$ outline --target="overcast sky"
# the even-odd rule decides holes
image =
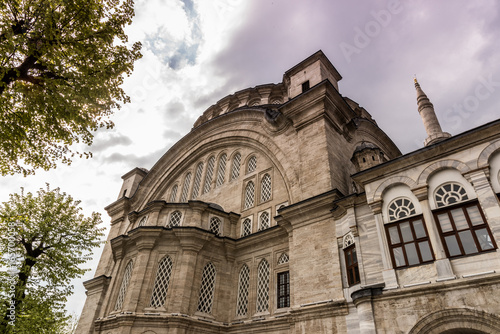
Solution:
[[[86,212],[102,212],[104,222],[109,227],[109,218],[103,208],[116,200],[122,183],[121,176],[135,167],[150,168],[172,145],[188,132],[199,115],[218,100],[237,91],[262,84],[281,82],[283,73],[321,48],[343,77],[339,84],[339,93],[356,101],[367,110],[405,154],[422,147],[426,135],[417,109],[413,79],[414,73],[436,109],[443,130],[455,135],[498,118],[500,114],[500,3],[495,0],[469,1],[463,0],[422,1],[350,0],[273,0],[137,0],[135,20],[128,30],[130,42],[141,41],[143,58],[136,63],[133,75],[125,81],[124,88],[132,100],[112,117],[116,125],[112,130],[98,131],[91,150],[95,156],[89,160],[77,160],[70,166],[61,166],[49,172],[40,171],[29,177],[3,177],[0,192],[0,201],[7,201],[9,193],[19,192],[20,186],[34,192],[47,182],[81,200]],[[86,299],[82,282],[93,277],[93,273],[75,282],[75,295],[70,300],[68,309],[79,315]],[[87,266],[95,269],[101,250]]]

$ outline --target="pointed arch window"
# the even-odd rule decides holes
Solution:
[[[148,218],[147,214],[146,216],[142,217],[138,224],[138,227],[145,226]]]
[[[169,222],[167,226],[168,228],[179,226],[182,218],[182,213],[179,211],[175,211],[171,213]]]
[[[247,209],[253,207],[255,199],[255,186],[253,181],[249,181],[246,186],[245,189],[245,194],[244,209]]]
[[[271,198],[272,190],[271,177],[270,175],[266,173],[263,177],[261,183],[261,201],[263,202],[267,201]]]
[[[119,290],[117,299],[114,310],[117,311],[122,309],[128,285],[129,284],[132,273],[133,266],[133,262],[131,261],[130,260],[125,269],[122,282]]]
[[[193,200],[197,198],[199,193],[202,175],[203,169],[203,162],[200,162],[197,166],[195,174],[195,176],[192,194],[191,198],[193,199]]]
[[[221,230],[222,224],[221,220],[217,217],[212,217],[210,220],[210,231],[216,235],[219,236],[221,235]]]
[[[191,178],[191,172],[190,172],[186,175],[185,179],[180,200],[180,202],[185,202],[187,199],[189,189]]]
[[[212,263],[208,263],[204,268],[202,275],[202,278],[200,290],[197,311],[205,313],[210,314],[212,310],[214,293],[215,285],[216,273],[216,269]]]
[[[216,187],[217,187],[223,184],[225,179],[225,172],[227,156],[228,155],[224,154],[219,158],[219,163],[217,176]]]
[[[173,265],[172,261],[169,256],[165,256],[159,263],[156,275],[153,291],[151,298],[150,305],[152,307],[160,307],[164,305],[167,293]]]
[[[243,316],[247,315],[248,309],[248,304],[249,284],[250,278],[249,274],[250,272],[248,267],[245,263],[240,271],[239,277],[238,288],[237,311],[237,316]]]
[[[282,253],[278,260],[277,264],[279,265],[284,264],[289,262],[289,257],[287,253]]]
[[[171,192],[170,201],[171,202],[175,202],[178,188],[178,186],[176,183],[172,188]]]
[[[268,262],[266,259],[262,259],[258,267],[258,274],[257,297],[257,301],[256,305],[257,309],[256,310],[258,313],[268,311],[269,305],[269,297],[270,267]]]
[[[269,228],[270,226],[270,217],[268,212],[262,212],[259,218],[259,226],[258,231],[261,231]]]
[[[256,156],[252,156],[249,160],[247,166],[247,173],[250,173],[255,171],[257,166],[257,160]]]
[[[243,237],[251,234],[252,232],[252,223],[250,219],[249,218],[245,218],[242,224],[242,232],[241,236]]]
[[[233,158],[232,168],[231,173],[231,180],[233,180],[239,177],[240,169],[241,158],[241,154],[240,153],[236,153]]]
[[[414,206],[410,199],[403,197],[402,198],[398,198],[394,200],[390,203],[388,207],[388,211],[389,221],[395,221],[409,217],[415,215],[416,211]]]
[[[207,169],[205,177],[204,189],[203,192],[204,194],[209,192],[211,188],[211,185],[213,174],[215,162],[215,157],[213,156],[211,156],[208,161],[207,165]]]

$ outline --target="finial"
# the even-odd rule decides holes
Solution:
[[[418,82],[416,76],[416,74],[414,74],[414,83],[417,84]]]

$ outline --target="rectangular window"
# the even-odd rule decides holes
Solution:
[[[496,249],[496,245],[479,204],[475,201],[473,202],[435,211],[434,215],[445,249],[447,256],[451,258],[461,256],[475,254]]]
[[[285,271],[287,272],[278,273],[277,288],[277,299],[278,303],[277,307],[280,308],[290,307],[290,284],[289,271]]]
[[[350,286],[361,283],[360,282],[360,278],[357,258],[355,245],[354,244],[344,249],[345,258],[347,275],[348,285]]]
[[[302,83],[302,92],[304,92],[310,89],[310,85],[309,81],[305,81],[307,82]]]
[[[385,227],[393,264],[394,268],[402,268],[421,264],[434,261],[434,257],[422,215],[414,218],[386,225]]]

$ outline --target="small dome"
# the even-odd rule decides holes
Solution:
[[[209,205],[209,207],[214,208],[221,211],[225,211],[224,210],[220,205],[213,203],[208,203]]]
[[[354,153],[360,152],[366,149],[380,149],[379,147],[369,142],[362,142],[359,146],[358,145],[354,151]]]

